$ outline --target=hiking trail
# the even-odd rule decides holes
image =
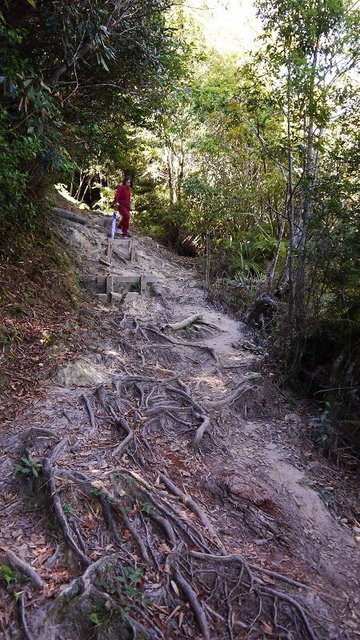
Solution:
[[[4,639],[71,640],[124,638],[222,640],[269,638],[348,640],[360,637],[359,582],[359,531],[328,507],[324,497],[332,495],[331,482],[342,483],[346,472],[333,468],[301,433],[311,419],[302,408],[298,411],[277,385],[275,377],[263,364],[263,355],[244,324],[211,306],[192,266],[146,236],[108,243],[108,218],[91,213],[86,224],[61,218],[57,226],[84,262],[83,283],[93,300],[94,328],[86,335],[86,353],[63,366],[44,386],[42,397],[27,407],[6,427],[0,466],[3,507],[1,511],[1,562],[17,573],[16,600],[13,595],[11,574],[0,619]],[[22,466],[24,473],[15,473],[14,464]]]

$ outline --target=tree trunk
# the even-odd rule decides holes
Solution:
[[[307,138],[304,174],[302,204],[302,210],[301,214],[299,240],[297,244],[298,260],[295,278],[294,304],[296,321],[297,325],[301,326],[305,316],[306,271],[308,228],[312,216],[313,204],[314,174],[314,144],[315,130],[314,117],[315,97],[314,93],[315,87],[315,78],[317,66],[319,41],[317,41],[314,51],[311,66],[311,78],[309,90],[309,100],[308,105],[309,117],[306,136]]]
[[[294,295],[293,272],[294,248],[294,213],[295,209],[294,204],[293,173],[293,164],[291,142],[292,142],[291,127],[291,75],[290,62],[288,62],[287,75],[287,157],[288,171],[287,184],[286,207],[286,211],[289,227],[289,245],[285,271],[286,271],[285,280],[288,284],[289,288],[288,309],[288,314],[289,326],[292,328],[294,312]]]
[[[209,229],[207,229],[206,234],[206,254],[205,275],[205,284],[206,288],[208,288],[210,283],[210,279],[211,257],[211,246],[210,233]]]
[[[272,291],[275,274],[280,254],[281,244],[283,239],[285,228],[285,219],[283,219],[281,223],[276,251],[269,271],[268,280],[268,286],[267,288],[269,293]]]
[[[179,164],[179,168],[177,184],[177,200],[179,204],[181,203],[182,195],[182,186],[184,175],[185,154],[183,142],[182,140],[181,144],[180,155]]]

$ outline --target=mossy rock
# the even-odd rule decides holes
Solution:
[[[114,640],[118,639],[131,640],[133,633],[131,626],[126,619],[128,609],[126,605],[121,599],[121,584],[118,577],[121,573],[121,564],[115,556],[110,556],[97,562],[86,571],[83,576],[72,581],[70,585],[60,592],[52,606],[35,619],[32,626],[38,640],[55,640],[60,637],[64,640],[81,640],[88,639]],[[141,639],[141,633],[136,637]]]

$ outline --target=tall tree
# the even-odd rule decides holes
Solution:
[[[258,0],[259,13],[264,23],[264,39],[266,43],[263,60],[272,74],[274,84],[278,85],[277,95],[279,104],[283,110],[286,122],[287,171],[287,212],[289,231],[288,278],[289,288],[289,323],[300,326],[305,317],[306,290],[308,285],[307,275],[309,230],[313,215],[316,186],[324,157],[323,150],[333,112],[337,107],[334,97],[334,88],[354,66],[359,58],[359,45],[355,37],[355,28],[358,21],[358,13],[347,3],[342,0],[311,0],[305,4],[297,0]]]

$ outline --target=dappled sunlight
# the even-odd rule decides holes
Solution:
[[[190,379],[191,383],[197,391],[203,391],[205,386],[212,391],[216,393],[221,394],[226,392],[226,386],[225,382],[221,379],[219,379],[218,375],[215,373],[212,375],[201,374]]]
[[[57,192],[68,202],[82,210],[89,210],[89,206],[85,203],[84,202],[80,202],[75,198],[71,196],[65,184],[58,183],[54,185]]]
[[[1,4],[0,154],[0,428],[2,439],[0,461],[0,601],[0,635],[41,640],[60,639],[232,640],[244,638],[349,638],[360,622],[358,589],[360,529],[358,519],[359,413],[360,311],[357,177],[358,91],[354,69],[360,58],[358,43],[359,3],[343,0],[195,0],[91,0],[7,1]]]

